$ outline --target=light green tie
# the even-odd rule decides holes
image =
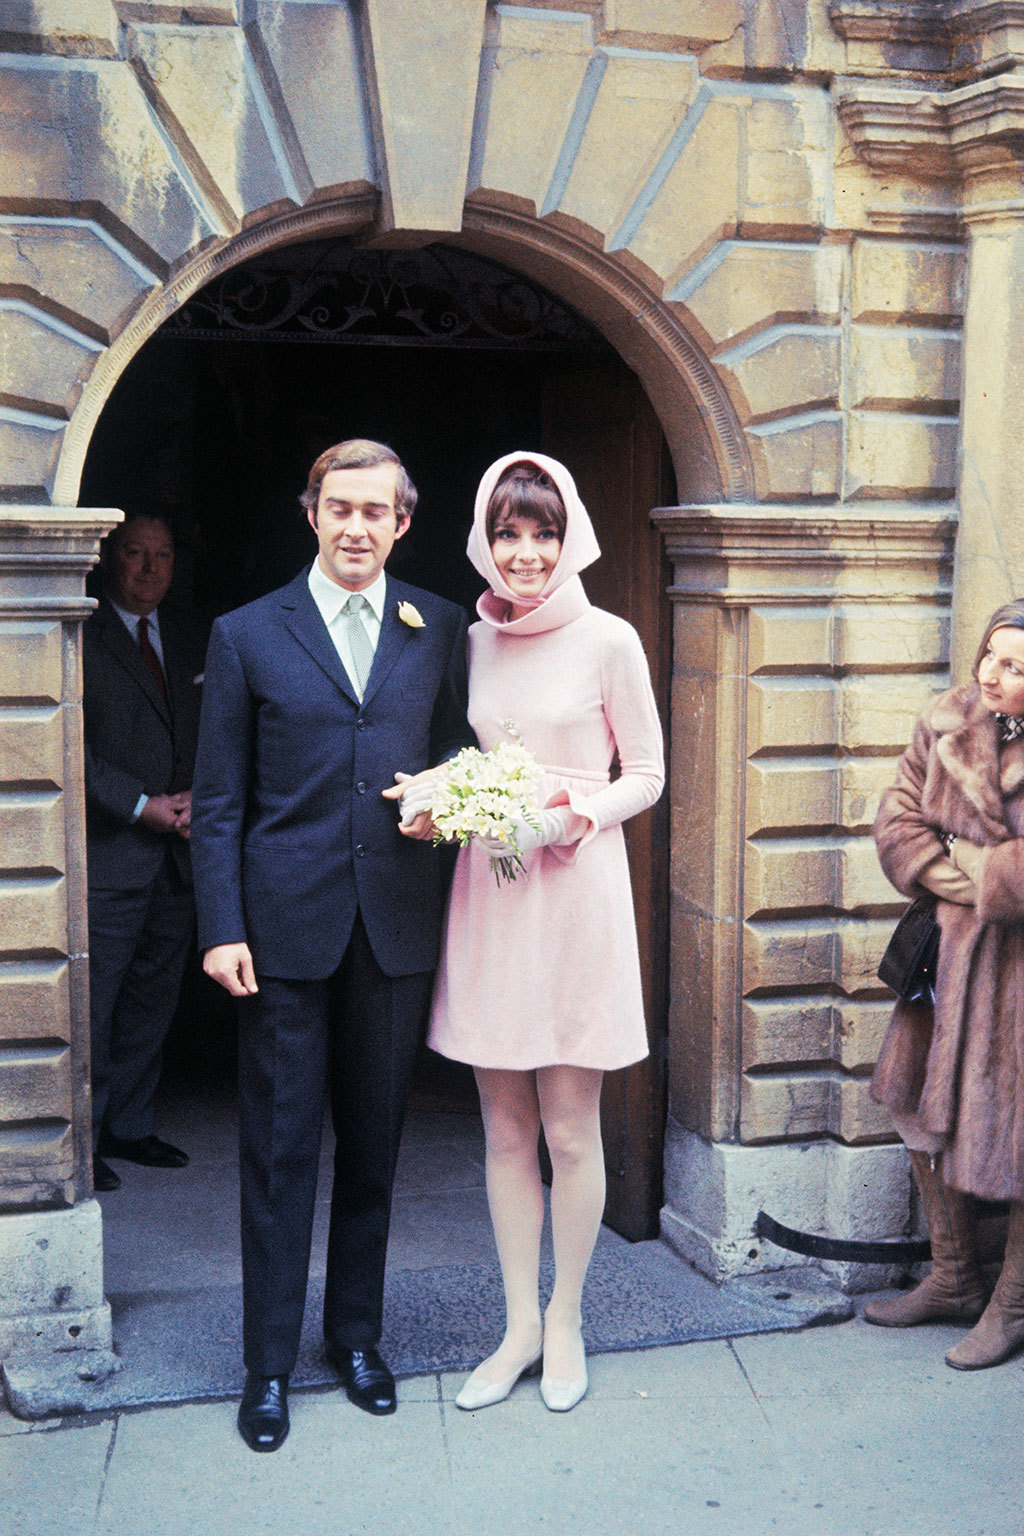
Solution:
[[[352,680],[358,696],[362,700],[374,657],[374,646],[362,617],[362,610],[370,605],[361,593],[352,593],[343,607],[347,627],[348,641],[353,673]]]

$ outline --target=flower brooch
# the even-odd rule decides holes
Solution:
[[[425,621],[415,606],[407,601],[401,601],[398,605],[397,613],[400,620],[413,630],[425,627]]]

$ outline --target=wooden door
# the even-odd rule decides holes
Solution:
[[[590,601],[627,619],[638,631],[647,654],[667,740],[671,644],[668,565],[660,536],[650,526],[649,511],[674,499],[671,471],[660,424],[634,376],[621,365],[552,371],[544,390],[542,450],[568,465],[595,526],[603,557],[582,575]],[[603,1093],[602,1118],[608,1185],[605,1221],[633,1241],[657,1235],[662,1197],[667,1009],[668,800],[665,794],[657,805],[625,826],[636,914],[650,1054],[646,1061],[607,1076]]]

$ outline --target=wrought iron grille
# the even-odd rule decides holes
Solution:
[[[476,255],[436,244],[414,251],[373,250],[335,241],[304,245],[268,254],[224,273],[200,291],[164,324],[162,335],[190,339],[251,339],[280,342],[608,353],[610,345],[578,315],[526,279]]]

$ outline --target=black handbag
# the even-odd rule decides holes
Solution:
[[[936,917],[934,900],[917,897],[904,912],[898,922],[878,968],[878,977],[902,1000],[909,1003],[934,1003],[934,990],[938,959],[940,931]]]

